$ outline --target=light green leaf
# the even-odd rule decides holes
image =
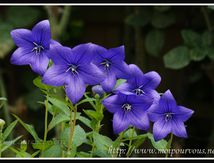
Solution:
[[[7,101],[7,98],[3,97],[0,97],[0,101]]]
[[[77,119],[87,126],[87,127],[92,128],[91,123],[91,122],[88,118],[81,116],[80,115]]]
[[[166,13],[154,12],[152,16],[151,24],[156,28],[162,28],[160,29],[168,27],[174,23],[175,23],[175,15],[172,13]]]
[[[76,153],[77,157],[84,158],[90,158],[91,157],[90,153],[86,153],[86,152],[81,151]]]
[[[115,88],[116,88],[120,85],[126,82],[126,80],[124,79],[118,79],[116,83]]]
[[[16,155],[17,158],[32,158],[31,154],[28,153],[24,151],[19,151]]]
[[[182,37],[184,41],[184,44],[190,47],[194,47],[193,48],[201,46],[201,36],[197,33],[191,30],[182,30],[181,33]]]
[[[51,88],[52,87],[47,85],[43,83],[42,84],[42,80],[40,76],[36,78],[33,80],[34,85],[39,88],[43,90],[47,90]]]
[[[164,63],[165,67],[173,69],[180,69],[188,65],[190,61],[190,56],[188,48],[184,46],[179,46],[171,50],[166,54],[164,55],[163,60],[164,58]]]
[[[146,49],[149,54],[153,56],[158,56],[164,44],[164,35],[163,31],[157,30],[151,30],[147,35],[146,37],[145,44]]]
[[[148,137],[150,140],[154,148],[158,150],[162,150],[167,148],[167,144],[168,144],[166,140],[163,139],[156,142],[154,139],[153,135],[151,133],[147,133]]]
[[[61,157],[62,155],[62,150],[60,144],[55,144],[53,145],[47,149],[45,150],[44,151],[42,155],[42,157],[53,157],[51,158],[56,157]]]
[[[36,142],[41,141],[41,140],[38,136],[33,126],[25,123],[17,116],[14,114],[13,115],[25,129],[31,134]]]
[[[113,146],[113,141],[109,138],[106,136],[104,136],[96,132],[93,132],[93,138],[95,146],[96,146],[95,155],[102,157],[111,157],[111,153],[109,153],[109,148]]]
[[[81,100],[77,105],[77,106],[81,104],[89,102],[89,103],[92,102],[96,101],[96,99],[94,98],[88,98]]]
[[[69,107],[68,107],[66,102],[58,99],[57,98],[49,97],[50,96],[47,97],[48,101],[49,101],[55,106],[63,113],[66,115],[70,115],[70,111]]]
[[[51,140],[49,140],[45,142],[42,140],[41,141],[33,143],[32,146],[34,149],[44,150],[48,148],[54,144],[55,143]]]
[[[195,49],[191,49],[190,52],[190,56],[191,60],[196,61],[200,61],[204,59],[206,55],[205,51],[203,49],[197,48],[193,48]]]
[[[129,129],[125,131],[124,136],[124,138],[131,138],[137,136],[137,134],[135,130],[136,129],[130,128]],[[134,130],[135,131],[133,131],[133,130]],[[133,136],[132,134],[133,133]]]
[[[19,120],[16,120],[10,124],[4,131],[3,136],[3,141],[5,141],[12,131],[16,125],[18,121]]]
[[[81,126],[77,125],[75,128],[75,130],[73,140],[73,145],[74,143],[76,147],[80,146],[81,145],[85,142],[86,142],[86,134],[84,130]],[[66,147],[68,145],[68,141],[70,133],[70,127],[66,127],[68,128],[65,128],[63,132],[61,133],[60,137]]]
[[[90,117],[88,118],[94,119],[98,121],[103,119],[103,115],[102,114],[97,112],[93,110],[83,110],[86,115]]]
[[[51,121],[48,126],[48,130],[50,130],[60,123],[63,122],[71,120],[70,119],[69,115],[61,114],[59,114],[55,116]]]
[[[13,140],[8,141],[4,141],[2,149],[0,149],[1,151],[2,152],[9,148],[10,146],[14,145],[15,142],[19,140],[22,136],[20,136],[18,137]]]

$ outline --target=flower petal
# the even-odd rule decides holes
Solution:
[[[121,104],[120,99],[118,95],[112,95],[112,96],[105,98],[102,102],[102,103],[109,112],[114,113],[123,109],[121,109]]]
[[[16,29],[11,31],[11,36],[17,46],[22,47],[28,48],[29,49],[33,49],[34,45],[33,44],[33,39],[32,32],[30,30],[24,29]]]
[[[125,49],[123,44],[122,46],[121,46],[114,48],[109,49],[107,53],[105,53],[106,58],[107,58],[113,61],[123,61],[125,58]]]
[[[183,106],[178,106],[178,109],[175,115],[176,117],[184,122],[188,120],[192,115],[194,112],[194,111]]]
[[[68,77],[68,73],[66,73],[66,68],[68,67],[61,65],[54,65],[50,67],[46,72],[43,77],[43,83],[53,86],[61,86],[66,84],[66,80]],[[67,84],[69,84],[68,82]]]
[[[177,105],[175,100],[173,96],[170,91],[171,90],[167,90],[161,97],[159,103],[159,104],[165,113],[170,112],[174,112],[172,111],[177,110]]]
[[[35,42],[38,44],[42,45],[45,48],[49,49],[50,44],[51,36],[50,24],[48,20],[45,20],[41,21],[34,26],[32,30],[33,37]]]
[[[149,87],[151,89],[156,89],[157,87],[160,83],[161,79],[160,75],[156,72],[154,71],[150,71],[152,72],[149,72],[145,74],[144,75],[144,79],[143,86],[145,87]]]
[[[149,119],[153,122],[155,122],[162,118],[163,116],[162,110],[161,109],[158,104],[152,104],[150,108],[148,110]]]
[[[187,138],[187,136],[186,129],[184,124],[181,120],[177,120],[175,117],[172,121],[172,130],[173,134],[179,137]]]
[[[107,73],[107,75],[104,81],[102,83],[101,81],[101,86],[102,86],[105,92],[111,92],[114,88],[114,87],[116,84],[116,76],[112,73]]]
[[[97,66],[92,63],[88,63],[90,64],[80,66],[78,70],[79,74],[82,78],[86,84],[93,85],[99,84],[100,82],[104,81],[106,76],[104,74]]]
[[[10,61],[12,64],[19,65],[26,65],[30,64],[33,57],[34,57],[34,53],[32,52],[31,51],[31,50],[25,48],[19,47],[21,48],[16,49],[14,53],[12,55],[10,59]]]
[[[111,70],[111,71],[115,73],[117,78],[128,79],[130,78],[130,69],[128,65],[123,61],[122,62],[120,61],[112,61]]]
[[[133,90],[129,87],[132,87],[127,83],[123,83],[119,85],[114,91],[114,93],[123,92],[130,92]]]
[[[128,128],[130,123],[128,119],[126,114],[122,111],[119,111],[115,113],[113,117],[113,129],[115,134],[118,134],[123,131],[127,129]]]
[[[33,56],[34,60],[32,61],[30,65],[33,71],[39,74],[39,75],[43,76],[43,75],[46,71],[49,63],[49,59],[44,53],[40,53],[42,54],[36,55]]]
[[[71,77],[71,82],[70,84],[65,86],[65,88],[66,94],[73,104],[76,104],[83,96],[85,92],[86,88],[85,84],[82,79],[77,76],[75,78],[74,75],[72,79]]]
[[[162,118],[160,119],[154,123],[153,128],[153,133],[155,141],[161,140],[162,139],[168,135],[171,131],[172,127],[171,121],[166,122],[164,119],[165,118]]]

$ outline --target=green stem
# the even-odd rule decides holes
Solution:
[[[121,141],[123,137],[125,131],[124,131],[120,133],[119,136],[116,141],[118,141],[119,142],[117,146],[114,146],[114,147],[116,150],[119,146],[120,148],[120,145],[122,141]],[[118,156],[118,153],[116,151],[115,154],[112,155],[113,159],[114,158]]]
[[[73,139],[75,130],[76,122],[77,108],[76,104],[73,108],[72,110],[71,108],[70,119],[70,133],[69,138],[68,151],[67,150],[68,154],[72,149]],[[74,109],[74,119],[72,119],[72,113]]]
[[[44,143],[46,143],[48,131],[48,102],[49,101],[45,100],[45,126],[44,139]]]
[[[132,143],[133,139],[132,139],[134,135],[135,128],[133,126],[131,136],[129,143],[129,145],[127,146],[129,146],[126,156],[128,157],[132,154],[131,150],[132,152],[131,147],[132,149]]]
[[[210,21],[209,16],[205,7],[201,7],[201,10],[204,16],[205,21],[208,29],[211,33],[212,30],[212,26]]]
[[[169,150],[171,149],[173,137],[173,136],[172,132],[170,135],[170,139],[169,139],[166,149],[167,147],[166,156],[165,155],[166,158],[169,157]]]
[[[2,127],[0,127],[0,159],[2,155],[1,149],[2,149],[3,142],[3,138]]]
[[[62,18],[59,24],[59,30],[58,35],[60,36],[62,33],[62,31],[63,33],[67,25],[69,19],[71,8],[71,6],[65,6],[63,12]]]
[[[9,112],[8,104],[7,100],[6,100],[2,102],[3,104],[3,110],[6,123],[8,126],[11,122],[11,118]],[[1,96],[7,98],[7,95],[5,85],[3,79],[2,73],[0,71],[0,92]],[[9,137],[12,141],[13,137],[12,134],[11,133]]]

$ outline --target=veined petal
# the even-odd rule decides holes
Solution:
[[[117,78],[128,79],[130,78],[130,69],[128,65],[123,61],[122,62],[120,61],[112,61],[111,70],[111,71],[115,73]]]
[[[86,84],[93,85],[99,84],[100,82],[104,81],[106,76],[104,74],[97,66],[92,63],[88,63],[90,64],[84,66],[80,66],[78,70],[79,74]]]
[[[149,72],[145,74],[144,75],[143,87],[149,87],[151,89],[156,89],[157,87],[160,83],[161,79],[160,75],[156,72],[154,71],[150,71],[152,72]]]
[[[105,92],[111,92],[114,88],[114,87],[116,84],[116,78],[115,74],[111,73],[108,73],[104,81],[102,83],[101,81],[101,86],[102,86]]]
[[[117,87],[114,91],[115,93],[122,92],[131,92],[132,89],[131,89],[129,84],[127,83],[123,83]]]
[[[10,61],[12,64],[19,65],[26,65],[30,64],[32,59],[34,55],[33,51],[32,53],[31,50],[20,47],[21,48],[16,49],[14,53],[12,55],[10,59]]]
[[[130,71],[133,76],[142,76],[143,74],[143,73],[139,67],[137,65],[133,64],[129,64]]]
[[[109,49],[107,53],[105,54],[107,58],[113,61],[115,60],[116,61],[123,61],[125,58],[125,50],[124,45],[121,46]]]
[[[128,117],[127,119],[127,114],[124,113],[126,112],[120,111],[119,111],[115,113],[113,117],[113,129],[115,134],[119,134],[120,133],[128,128],[130,123]]]
[[[167,90],[161,97],[159,103],[159,104],[166,114],[166,112],[171,112],[175,110],[177,110],[177,105],[175,100],[173,96],[170,91],[171,90]]]
[[[175,118],[173,118],[172,123],[172,133],[177,136],[180,137],[187,138],[187,135],[185,126],[183,122],[182,121]]]
[[[148,110],[149,119],[153,122],[155,122],[162,118],[164,114],[158,104],[152,104],[150,108]]]
[[[41,44],[44,48],[49,49],[50,45],[51,35],[50,24],[48,20],[44,20],[38,23],[33,27],[32,32],[34,40],[37,44]]]
[[[109,112],[114,113],[118,111],[121,111],[122,110],[121,106],[122,107],[120,99],[118,96],[119,95],[112,95],[112,96],[105,98],[102,102],[102,103]]]
[[[43,77],[43,83],[53,86],[61,86],[66,84],[66,80],[68,77],[68,73],[66,73],[66,68],[68,67],[61,65],[54,65],[50,67],[46,72]],[[69,84],[68,82],[67,84]]]
[[[171,132],[172,128],[172,126],[171,121],[166,122],[164,119],[165,118],[162,118],[160,119],[154,123],[153,128],[153,133],[155,141],[156,141],[160,140],[164,138]]]
[[[65,88],[66,94],[73,104],[76,104],[83,96],[85,92],[86,88],[86,86],[83,80],[77,76],[75,78],[74,75],[72,79],[71,77],[71,82],[70,84],[65,86]]]
[[[11,36],[13,40],[18,47],[24,47],[28,49],[33,49],[34,45],[33,44],[33,39],[32,32],[30,30],[24,29],[16,29],[11,31]]]
[[[30,65],[33,71],[37,73],[42,76],[44,76],[42,75],[46,72],[49,62],[49,58],[43,53],[42,53],[38,55],[34,55],[32,58],[35,60],[31,61]]]
[[[182,120],[184,122],[188,120],[192,115],[194,112],[194,111],[183,106],[178,106],[178,110],[176,112],[175,117],[178,119]]]

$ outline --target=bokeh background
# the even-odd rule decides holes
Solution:
[[[32,80],[38,76],[30,70],[29,66],[18,66],[10,64],[10,57],[15,48],[16,48],[10,36],[10,31],[15,28],[30,28],[42,19],[49,19],[51,24],[52,37],[60,42],[64,45],[72,47],[81,43],[92,42],[103,46],[109,48],[125,45],[126,57],[126,62],[137,64],[145,73],[149,71],[156,71],[161,75],[162,79],[161,83],[157,90],[164,93],[167,89],[171,90],[178,103],[194,110],[195,112],[191,119],[186,122],[189,137],[187,139],[175,138],[173,144],[173,148],[208,149],[214,149],[214,107],[213,103],[214,99],[214,26],[214,6],[93,6],[0,6],[0,95],[8,98],[6,109],[0,109],[0,117],[8,121],[12,118],[7,116],[7,112],[16,114],[26,122],[34,125],[36,130],[41,136],[43,135],[44,111],[43,107],[37,102],[43,100],[43,96],[40,91],[34,86]],[[106,115],[103,121],[104,127],[102,133],[109,136],[114,140],[115,136],[112,131],[111,122],[112,114],[106,113]],[[179,154],[174,157],[213,157],[214,155],[194,154]],[[26,139],[32,139],[21,126],[17,126],[15,135],[24,134]],[[150,142],[146,142],[141,148],[151,148]],[[55,132],[51,132],[48,137],[54,136]],[[144,155],[141,157],[151,156],[153,155]]]

